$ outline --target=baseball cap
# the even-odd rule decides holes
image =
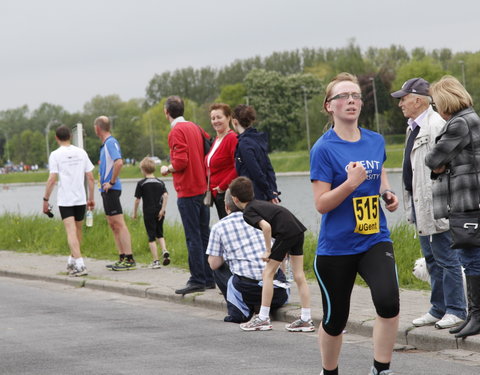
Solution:
[[[403,84],[401,89],[395,92],[391,93],[391,96],[395,98],[401,98],[406,95],[412,93],[420,95],[429,96],[429,86],[430,86],[428,82],[422,78],[413,78],[408,80]]]

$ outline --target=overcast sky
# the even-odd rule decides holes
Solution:
[[[363,50],[370,46],[387,47],[393,44],[404,46],[408,51],[416,47],[423,47],[429,50],[447,47],[455,52],[464,51],[476,52],[480,50],[480,0],[405,0],[401,1],[383,0],[234,0],[0,0],[0,111],[15,108],[27,104],[32,111],[43,102],[61,105],[70,112],[82,110],[84,104],[96,95],[118,94],[124,100],[145,96],[145,89],[155,73],[191,66],[198,68],[208,65],[221,68],[235,60],[305,47],[316,48],[344,47],[352,37]]]

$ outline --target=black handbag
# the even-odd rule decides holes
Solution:
[[[461,212],[450,212],[449,217],[450,230],[452,237],[451,249],[465,249],[480,248],[480,194],[477,163],[476,164],[475,150],[472,133],[469,125],[467,121],[470,139],[472,147],[473,163],[475,172],[477,189],[476,190],[478,195],[479,209],[471,211]],[[450,210],[450,177],[449,175],[447,202],[448,209]]]

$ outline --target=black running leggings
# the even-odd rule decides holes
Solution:
[[[337,336],[345,329],[349,315],[351,295],[357,273],[362,277],[370,288],[373,301],[377,314],[383,318],[393,318],[399,314],[399,294],[398,281],[392,243],[388,242],[382,242],[375,245],[367,251],[360,254],[336,256],[325,256],[317,255],[314,264],[315,273],[321,290],[324,315],[322,322],[323,329],[330,335]]]

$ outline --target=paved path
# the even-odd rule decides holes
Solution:
[[[94,289],[120,293],[138,297],[164,300],[189,305],[189,304],[222,310],[226,312],[226,305],[218,289],[183,296],[175,295],[174,290],[184,286],[189,275],[186,271],[169,266],[154,270],[146,268],[146,265],[141,265],[134,271],[117,272],[108,270],[105,265],[112,262],[92,259],[85,259],[89,272],[88,276],[80,278],[67,277],[65,272],[66,256],[51,256],[0,250],[0,276],[34,279],[67,284]],[[411,321],[429,310],[429,293],[425,291],[413,291],[401,290],[401,303],[400,324],[397,339],[398,349],[411,347],[424,350],[432,350],[459,349],[480,352],[480,335],[470,337],[465,340],[457,340],[445,330],[437,330],[433,326],[417,328],[412,326]],[[352,297],[350,316],[347,331],[358,335],[371,336],[375,313],[368,288],[355,286]],[[290,303],[277,311],[273,319],[290,322],[301,314],[297,289],[293,285]],[[316,282],[310,282],[310,289],[312,296],[312,313],[316,326],[321,321],[322,313],[320,292]]]

